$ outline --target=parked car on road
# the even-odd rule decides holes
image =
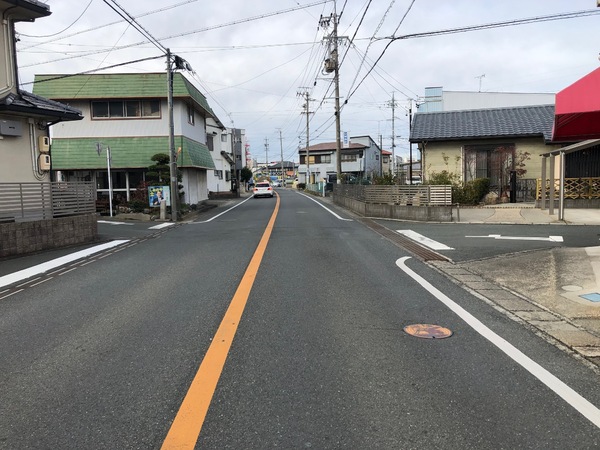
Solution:
[[[266,181],[262,181],[256,183],[253,190],[253,198],[257,198],[262,196],[273,197],[273,188],[270,182]]]

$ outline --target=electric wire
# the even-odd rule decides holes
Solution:
[[[52,34],[46,35],[26,35],[28,34],[19,33],[19,35],[24,36],[31,38],[47,38],[56,36],[62,34],[78,22],[85,13],[89,8],[93,2],[95,0],[90,0],[90,1],[79,16],[70,24],[60,31]]]

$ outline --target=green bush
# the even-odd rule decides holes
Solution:
[[[128,204],[130,209],[135,213],[140,213],[144,211],[144,209],[148,207],[148,205],[147,201],[139,200],[131,200]]]
[[[490,186],[490,180],[486,178],[481,178],[479,179],[475,179],[459,185],[453,185],[452,190],[453,203],[456,203],[468,205],[478,205],[489,192]]]

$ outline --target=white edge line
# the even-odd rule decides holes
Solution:
[[[456,314],[477,332],[501,350],[508,356],[528,371],[591,422],[600,429],[600,410],[590,402],[558,378],[490,329],[471,314],[440,291],[419,275],[406,266],[405,261],[411,257],[402,257],[395,262],[397,266]]]
[[[350,219],[344,218],[340,216],[310,196],[298,192],[298,194],[303,196],[309,199],[317,204],[326,210],[338,219],[344,221],[353,221],[353,219]]]
[[[4,287],[50,270],[56,268],[106,249],[115,247],[127,242],[129,240],[115,240],[113,241],[99,245],[51,260],[4,276],[0,277],[0,288]]]
[[[241,202],[236,204],[230,208],[226,210],[207,220],[203,221],[194,222],[190,222],[188,223],[195,224],[199,224],[211,222],[213,220],[230,211],[244,203],[254,197],[251,196]]]

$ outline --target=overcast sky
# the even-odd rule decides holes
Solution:
[[[598,67],[600,48],[600,14],[513,26],[391,41],[387,38],[580,11],[600,12],[595,0],[337,0],[341,41],[340,96],[343,104],[340,128],[351,136],[370,136],[390,151],[392,134],[396,136],[396,155],[408,156],[408,106],[421,100],[426,86],[440,86],[449,91],[528,92],[556,93]],[[304,0],[144,0],[118,0],[117,5],[127,12],[158,42],[189,62],[195,73],[183,72],[206,97],[215,113],[226,126],[245,129],[253,157],[260,161],[280,161],[282,150],[284,160],[298,160],[297,148],[306,144],[306,115],[302,114],[304,101],[300,93],[310,92],[310,144],[335,141],[333,76],[321,73],[327,49],[326,40],[334,28],[319,28],[320,16],[330,17],[334,10],[334,1]],[[111,8],[112,0],[45,0],[53,14],[32,23],[17,23],[19,76],[23,89],[31,91],[34,74],[70,74],[123,64],[109,72],[164,72],[165,57],[137,63],[130,62],[163,54]],[[394,129],[392,133],[392,94],[396,100]]]

